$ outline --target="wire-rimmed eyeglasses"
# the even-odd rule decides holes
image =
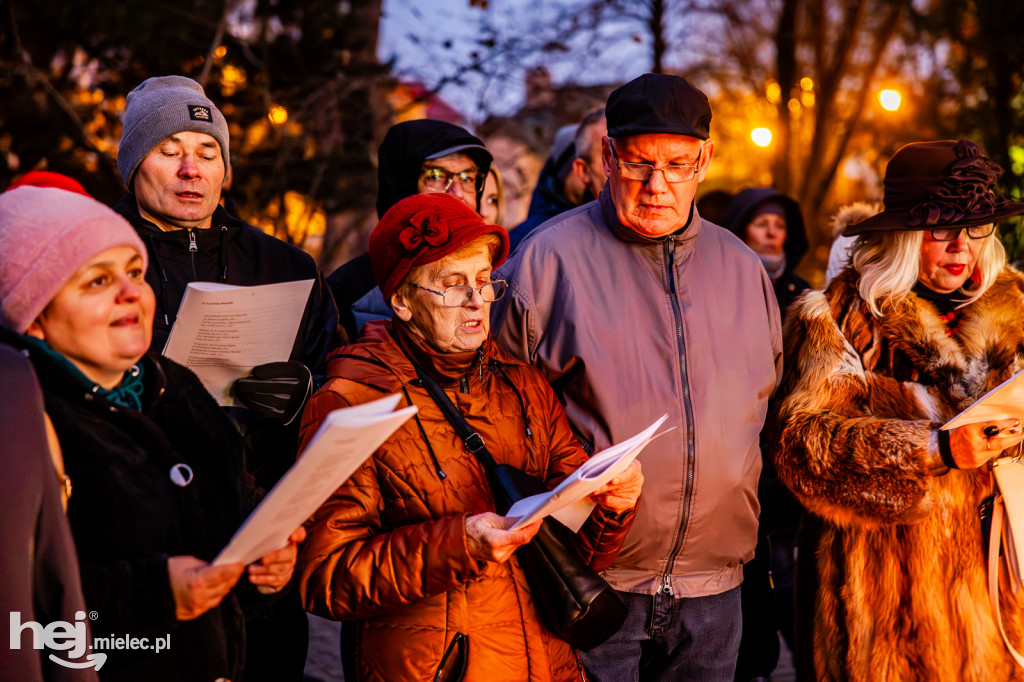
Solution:
[[[935,228],[930,230],[930,234],[935,241],[949,242],[957,240],[962,230],[966,230],[967,236],[971,239],[982,239],[991,235],[995,229],[995,223],[990,223],[964,228]]]
[[[503,280],[494,280],[476,288],[465,285],[449,286],[441,292],[415,283],[409,283],[413,287],[424,290],[442,297],[442,304],[446,307],[462,307],[471,303],[474,293],[479,293],[484,302],[492,302],[500,299],[506,290],[508,284]]]
[[[447,192],[453,183],[457,180],[461,189],[468,193],[475,193],[483,186],[481,181],[482,175],[476,170],[467,170],[454,173],[438,167],[429,167],[422,171],[422,183],[425,189],[436,192]]]
[[[690,181],[695,177],[700,165],[700,159],[703,149],[703,144],[694,165],[680,164],[669,164],[656,169],[652,164],[624,162],[619,160],[615,147],[614,142],[610,142],[610,148],[615,162],[623,179],[647,183],[654,171],[661,171],[666,182],[671,183],[678,183]]]

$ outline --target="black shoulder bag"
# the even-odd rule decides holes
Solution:
[[[515,551],[524,571],[536,605],[544,623],[551,631],[577,649],[589,650],[606,641],[620,628],[627,615],[627,609],[613,588],[596,572],[586,564],[574,549],[574,532],[553,518],[549,517],[543,520],[540,530],[530,542]],[[543,482],[508,464],[497,464],[479,435],[469,425],[436,381],[417,366],[417,374],[430,395],[455,429],[467,448],[484,467],[499,512],[505,513],[517,500],[548,491]]]

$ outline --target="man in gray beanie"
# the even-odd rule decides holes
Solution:
[[[144,240],[150,258],[146,278],[156,294],[153,346],[163,349],[189,281],[208,281],[247,286],[310,279],[314,281],[289,361],[255,367],[251,376],[237,381],[233,393],[246,407],[226,408],[247,441],[251,455],[246,464],[259,486],[268,490],[296,459],[298,416],[312,388],[311,374],[322,374],[327,352],[341,343],[337,309],[317,265],[308,254],[232,216],[218,202],[230,166],[228,122],[198,83],[186,77],[174,75],[147,79],[128,95],[117,164],[129,193],[114,206]],[[288,612],[295,622],[281,623],[280,614],[264,623],[270,631],[266,639],[260,637],[260,623],[250,623],[246,679],[300,679],[305,656],[305,614]]]
[[[756,256],[733,234],[701,218],[694,206],[695,193],[709,169],[715,146],[710,137],[711,110],[706,95],[681,77],[647,73],[612,92],[606,105],[607,135],[602,141],[602,164],[607,180],[597,200],[558,216],[524,242],[494,277],[508,280],[509,293],[491,307],[496,339],[507,351],[538,368],[558,384],[569,421],[584,447],[601,449],[632,436],[667,412],[669,431],[648,445],[640,456],[646,479],[633,525],[617,558],[602,575],[616,588],[630,612],[624,626],[604,644],[581,654],[591,678],[599,682],[640,679],[715,682],[733,682],[741,633],[740,587],[744,563],[753,558],[758,520],[756,489],[761,463],[759,436],[781,365],[781,324],[772,285]]]
[[[127,186],[131,188],[133,175],[143,160],[164,138],[180,132],[190,131],[209,135],[218,143],[226,177],[230,165],[228,124],[219,109],[206,97],[202,87],[196,82],[186,77],[174,75],[147,79],[127,96],[122,136],[117,155],[118,168]]]

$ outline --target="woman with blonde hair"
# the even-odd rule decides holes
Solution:
[[[822,292],[810,291],[792,306],[785,330],[785,370],[769,419],[769,437],[780,478],[815,516],[819,543],[816,555],[799,557],[798,600],[813,599],[813,623],[798,622],[813,629],[813,652],[797,651],[818,680],[952,680],[977,681],[1024,679],[1002,641],[987,591],[985,535],[980,511],[994,491],[987,463],[1022,440],[1019,419],[998,419],[941,431],[939,426],[1024,367],[1024,276],[1007,265],[1004,250],[994,233],[996,221],[1024,212],[1024,205],[997,196],[992,188],[1001,171],[976,144],[964,140],[915,143],[901,148],[887,164],[883,212],[847,228],[844,234],[857,236],[850,266]],[[1019,648],[1024,628],[1021,600],[1007,588],[1000,591],[1004,620],[1011,642]],[[817,584],[810,595],[804,578],[808,560]]]

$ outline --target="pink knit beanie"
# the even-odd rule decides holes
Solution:
[[[0,321],[22,334],[76,272],[92,257],[112,247],[131,246],[142,256],[144,269],[148,264],[148,255],[144,244],[129,223],[111,209],[91,198],[61,189],[46,187],[22,186],[0,194],[0,317]]]

